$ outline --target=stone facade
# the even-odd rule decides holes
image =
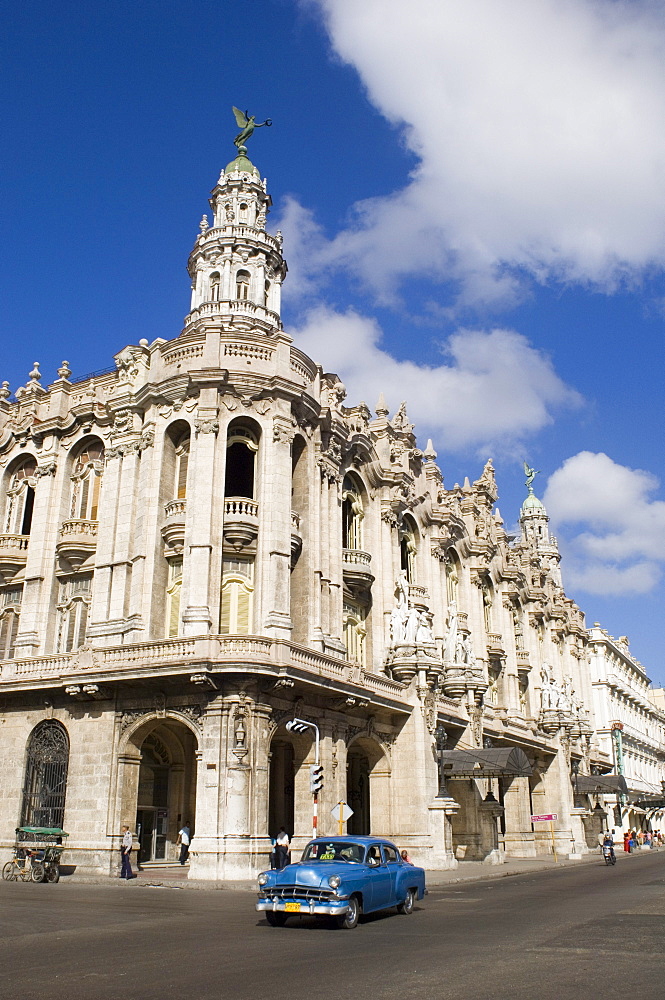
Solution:
[[[8,847],[17,822],[64,825],[70,834],[66,860],[84,870],[115,872],[122,822],[137,830],[144,862],[175,860],[178,827],[188,819],[193,829],[192,874],[202,878],[245,877],[267,864],[271,836],[283,823],[298,849],[313,829],[309,771],[315,755],[314,728],[298,734],[285,727],[295,717],[318,726],[325,783],[317,805],[321,832],[337,830],[329,810],[342,799],[355,810],[347,831],[387,834],[426,867],[452,867],[463,857],[500,861],[507,855],[533,856],[551,851],[549,832],[529,815],[556,812],[556,849],[563,854],[586,850],[591,800],[575,801],[571,775],[611,768],[610,750],[596,745],[588,712],[593,700],[583,614],[562,589],[557,543],[549,534],[547,513],[529,486],[516,542],[504,530],[491,461],[476,479],[447,489],[432,446],[419,448],[403,402],[392,416],[386,403],[347,405],[344,385],[296,348],[281,325],[282,240],[264,229],[271,199],[258,172],[242,152],[219,177],[189,260],[192,308],[179,337],[124,347],[110,372],[75,380],[66,361],[46,389],[37,364],[13,399],[5,383],[0,393],[0,738],[6,766],[0,775],[0,842]],[[522,749],[529,768],[513,773],[499,750]],[[462,775],[450,761],[459,750],[467,750],[472,768]]]
[[[616,639],[596,623],[589,631],[589,659],[598,744],[614,762],[613,770],[625,777],[626,793],[606,794],[601,787],[598,796],[608,814],[609,820],[617,831],[648,829],[665,830],[665,799],[663,781],[665,777],[665,706],[659,703],[658,692],[650,690],[649,681],[644,668],[630,652],[627,636]]]

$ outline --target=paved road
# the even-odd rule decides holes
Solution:
[[[665,997],[665,853],[635,858],[612,869],[597,863],[489,881],[453,884],[433,890],[412,916],[367,917],[351,932],[296,919],[284,928],[269,928],[253,909],[253,895],[246,892],[204,891],[120,883],[104,886],[63,883],[55,886],[0,882],[0,998],[15,1000],[183,1000],[356,1000],[579,1000],[583,997],[630,996],[653,1000]]]

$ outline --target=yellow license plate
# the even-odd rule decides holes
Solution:
[[[297,902],[285,902],[285,912],[301,912],[301,903]]]

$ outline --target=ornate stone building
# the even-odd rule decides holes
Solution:
[[[593,776],[583,779],[581,787],[596,795],[608,814],[608,821],[616,830],[665,829],[664,815],[665,799],[663,782],[665,778],[665,706],[658,707],[657,693],[649,690],[649,679],[643,666],[630,652],[628,639],[625,635],[616,639],[596,622],[589,632],[589,654],[590,673],[593,689],[593,708],[599,745],[613,762],[613,771],[622,779],[615,783],[612,778]]]
[[[556,541],[549,534],[547,513],[529,485],[516,541],[504,530],[491,461],[474,481],[446,488],[432,445],[419,448],[403,402],[392,415],[382,397],[373,413],[363,401],[348,405],[343,384],[296,348],[280,321],[280,290],[286,273],[281,236],[265,231],[271,197],[243,148],[218,179],[190,256],[191,308],[179,337],[123,347],[109,372],[76,379],[64,361],[53,384],[42,387],[38,364],[13,398],[5,382],[0,393],[0,740],[5,765],[0,776],[0,841],[7,847],[18,823],[64,825],[70,834],[67,857],[82,870],[114,872],[122,822],[138,830],[143,862],[174,859],[177,828],[189,819],[195,836],[192,874],[204,878],[243,877],[266,864],[271,835],[283,823],[300,846],[311,833],[313,737],[285,728],[294,716],[319,726],[325,781],[319,804],[319,829],[336,830],[329,810],[342,798],[355,810],[347,831],[386,833],[426,867],[453,866],[461,859],[548,853],[550,834],[529,815],[556,812],[556,848],[564,854],[585,849],[590,802],[574,800],[573,776],[611,768],[610,757],[596,748],[587,711],[592,702],[583,615],[562,589]]]

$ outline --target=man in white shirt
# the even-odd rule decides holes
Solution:
[[[122,864],[120,878],[129,879],[137,877],[132,871],[131,867],[130,858],[133,842],[133,838],[128,826],[124,825],[122,828],[123,836],[121,846],[121,860]]]
[[[285,867],[288,861],[288,855],[290,848],[290,843],[288,835],[284,827],[281,826],[275,841],[275,869],[280,870]]]
[[[191,835],[189,821],[187,820],[179,832],[178,837],[178,842],[180,845],[180,856],[179,861],[181,866],[184,866],[188,858]]]

